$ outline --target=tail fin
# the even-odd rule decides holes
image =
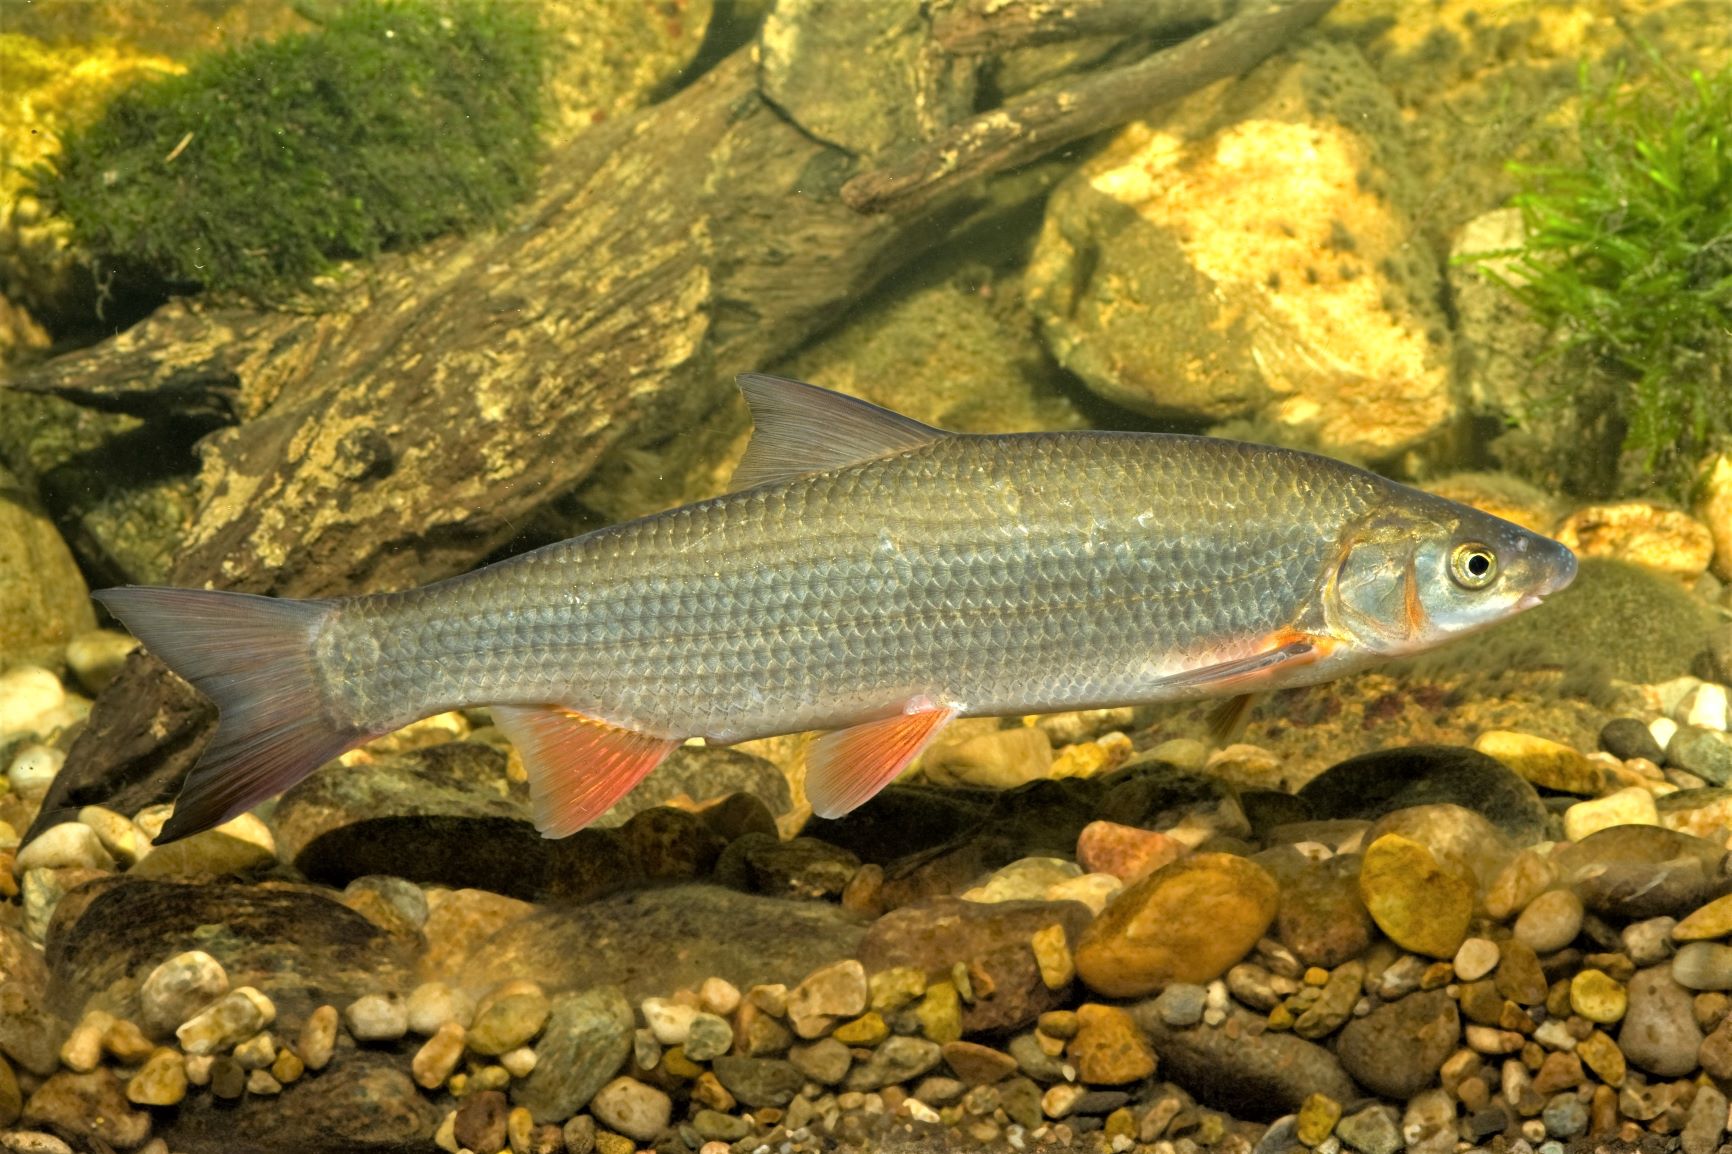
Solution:
[[[183,785],[173,815],[155,841],[162,845],[208,829],[289,788],[324,763],[374,735],[331,723],[325,713],[312,643],[337,604],[331,601],[285,599],[219,591],[133,586],[106,590],[93,594],[161,660],[216,703],[219,713],[217,731]]]

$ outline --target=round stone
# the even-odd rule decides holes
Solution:
[[[1502,954],[1497,943],[1485,938],[1473,937],[1467,939],[1457,951],[1453,963],[1456,976],[1463,981],[1476,981],[1491,973],[1497,966]]]
[[[456,1024],[466,1029],[471,1024],[475,1010],[475,1000],[465,991],[438,980],[418,985],[410,994],[406,1002],[407,1025],[410,1031],[423,1036],[431,1036],[448,1024]]]
[[[1702,941],[1684,944],[1673,958],[1671,969],[1673,978],[1686,988],[1699,991],[1732,990],[1732,946]]]
[[[480,1055],[496,1056],[523,1045],[540,1032],[550,1013],[549,1000],[539,984],[525,979],[505,983],[484,997],[478,1007],[468,1035],[469,1048]]]
[[[105,870],[114,869],[114,860],[104,847],[95,831],[82,823],[71,821],[51,826],[17,851],[13,868],[20,873],[30,870],[71,868]]]
[[[31,743],[18,750],[7,769],[7,780],[13,792],[26,801],[41,801],[65,762],[65,755],[62,751],[39,743]]]
[[[1541,894],[1528,904],[1516,921],[1514,928],[1514,936],[1538,954],[1548,954],[1568,946],[1581,931],[1585,914],[1582,900],[1570,889],[1554,889]]]
[[[1596,794],[1600,790],[1601,774],[1599,768],[1573,748],[1535,735],[1510,730],[1490,730],[1481,734],[1474,742],[1474,748],[1494,758],[1536,786],[1560,792],[1589,796]]]
[[[1130,1014],[1120,1007],[1084,1002],[1077,1010],[1078,1031],[1069,1044],[1067,1053],[1080,1079],[1092,1085],[1121,1085],[1152,1076],[1156,1067],[1156,1057],[1146,1038]]]
[[[344,1011],[344,1021],[351,1035],[359,1042],[389,1041],[401,1038],[407,1031],[407,1014],[403,998],[393,993],[365,994],[350,1004]]]
[[[1090,988],[1112,997],[1137,997],[1176,982],[1206,983],[1215,979],[1248,953],[1273,922],[1280,897],[1275,880],[1264,869],[1241,857],[1204,852],[1165,866],[1122,892],[1084,932],[1074,954],[1077,973]]]
[[[1610,721],[1600,730],[1599,741],[1601,748],[1622,760],[1642,758],[1657,764],[1663,760],[1665,753],[1644,722],[1634,717],[1620,717]]]
[[[1641,787],[1630,786],[1603,797],[1571,805],[1564,813],[1564,832],[1568,841],[1579,842],[1600,831],[1618,826],[1641,825],[1654,826],[1660,823],[1653,794]]]
[[[1466,937],[1474,902],[1474,885],[1468,879],[1444,870],[1428,848],[1399,834],[1384,834],[1366,849],[1360,875],[1360,893],[1370,914],[1384,934],[1404,949],[1437,958],[1452,958]]]
[[[1637,971],[1628,984],[1629,1005],[1617,1038],[1617,1045],[1629,1063],[1663,1078],[1681,1078],[1697,1068],[1704,1035],[1696,1020],[1692,993],[1678,980],[1677,961]]]
[[[170,1034],[181,1024],[228,992],[229,984],[228,976],[219,962],[207,952],[195,950],[177,954],[158,965],[146,978],[140,990],[141,1015],[146,1029],[159,1036]]]
[[[604,1085],[589,1104],[590,1112],[604,1125],[639,1142],[646,1143],[653,1141],[668,1127],[671,1118],[672,1104],[670,1098],[660,1090],[629,1077],[621,1076]]]

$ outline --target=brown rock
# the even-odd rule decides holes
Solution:
[[[454,1134],[460,1145],[476,1152],[497,1152],[503,1150],[506,1142],[509,1108],[505,1094],[496,1090],[488,1090],[469,1095],[463,1100],[457,1111]]]
[[[1041,1013],[1060,1004],[1060,994],[1046,985],[1030,943],[1036,933],[1056,924],[1062,927],[1068,940],[1076,943],[1089,923],[1092,912],[1081,903],[1016,901],[982,904],[951,898],[939,898],[893,910],[876,921],[861,941],[857,954],[870,975],[907,965],[923,972],[930,981],[948,978],[957,962],[969,967],[975,1001],[963,1006],[963,1028],[969,1033],[1016,1029],[1033,1022]]]
[[[63,1133],[95,1141],[99,1140],[119,1149],[132,1149],[142,1144],[150,1134],[151,1120],[149,1114],[133,1108],[126,1098],[120,1082],[108,1068],[100,1067],[88,1073],[61,1072],[49,1078],[31,1094],[24,1107],[22,1121],[25,1126],[49,1126]]]
[[[943,1057],[959,1080],[970,1086],[990,1085],[999,1081],[1013,1073],[1017,1067],[1016,1059],[1003,1051],[974,1042],[960,1040],[944,1044],[941,1048]]]
[[[1140,1080],[1154,1074],[1157,1059],[1146,1038],[1130,1014],[1120,1007],[1085,1002],[1077,1010],[1077,1033],[1068,1046],[1068,1055],[1082,1082],[1098,1085],[1119,1085]]]
[[[1518,1005],[1529,1006],[1542,1005],[1546,1002],[1549,986],[1539,959],[1534,950],[1523,942],[1512,939],[1502,943],[1502,957],[1493,978],[1497,991]]]
[[[1243,958],[1274,921],[1279,897],[1276,882],[1264,869],[1240,857],[1207,852],[1170,864],[1120,893],[1088,928],[1076,949],[1077,973],[1091,988],[1113,997],[1131,997],[1149,993],[1173,982],[1207,983]]]
[[[1130,884],[1185,855],[1190,847],[1164,833],[1108,821],[1095,821],[1085,827],[1079,837],[1076,850],[1077,862],[1085,871],[1113,874]]]
[[[1331,969],[1361,955],[1372,940],[1373,923],[1358,890],[1358,877],[1361,864],[1360,854],[1340,854],[1320,862],[1309,862],[1283,882],[1276,925],[1279,938],[1304,964]]]
[[[1336,1051],[1344,1068],[1365,1087],[1392,1099],[1409,1099],[1430,1085],[1462,1038],[1457,1005],[1444,989],[1416,993],[1376,1007],[1367,1016],[1350,1021],[1340,1033]]]

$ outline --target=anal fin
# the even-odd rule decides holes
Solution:
[[[528,774],[535,826],[545,838],[561,838],[582,829],[608,810],[680,745],[677,739],[661,738],[599,720],[559,706],[492,706],[493,719],[521,753]]]
[[[1238,740],[1244,733],[1252,710],[1263,695],[1259,693],[1242,693],[1219,702],[1209,713],[1207,718],[1210,736],[1216,745],[1223,747]]]
[[[815,740],[807,752],[806,794],[816,817],[837,818],[855,809],[900,775],[958,712],[956,708],[919,697],[907,703],[900,714],[824,734]]]

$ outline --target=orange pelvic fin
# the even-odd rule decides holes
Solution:
[[[825,734],[813,742],[807,753],[806,794],[815,814],[822,818],[838,818],[866,802],[905,769],[959,711],[926,698],[910,701],[900,714]]]
[[[495,706],[491,708],[496,723],[518,749],[528,771],[534,823],[545,838],[558,838],[570,835],[600,817],[680,745],[677,740],[648,735],[556,706]]]

